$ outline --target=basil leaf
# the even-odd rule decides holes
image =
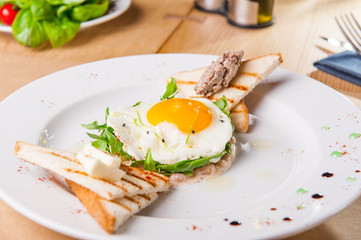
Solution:
[[[102,2],[98,3],[83,4],[81,5],[75,6],[72,10],[70,14],[71,18],[76,21],[83,22],[96,18],[97,18],[105,14],[106,11],[108,10],[109,4],[108,0],[103,0]]]
[[[30,7],[31,5],[34,1],[35,0],[16,0],[14,1],[5,1],[8,2],[15,2],[15,6],[16,5],[22,9]]]
[[[87,0],[47,0],[47,2],[51,5],[79,5],[86,1]],[[27,0],[23,0],[21,1],[25,1]]]
[[[51,43],[54,48],[59,47],[66,43],[75,37],[80,28],[80,23],[75,21],[72,21],[66,18],[55,18],[52,20],[48,20],[44,21],[43,20],[45,29],[49,37],[49,39]]]
[[[54,10],[52,8],[48,2],[44,1],[35,1],[31,6],[30,8],[36,20],[43,20],[50,19],[55,16]]]
[[[37,47],[49,39],[43,25],[43,23],[36,20],[33,14],[29,8],[24,8],[26,9],[22,9],[18,12],[12,25],[12,30],[14,38],[23,45],[33,47]]]
[[[144,167],[145,170],[154,171],[158,170],[157,169],[156,167],[156,163],[153,159],[151,154],[151,150],[152,149],[148,148],[145,158],[143,167]]]
[[[164,94],[160,99],[161,100],[169,99],[174,98],[178,90],[175,79],[173,78],[171,78],[171,82],[169,82],[166,88],[166,92]]]
[[[59,6],[56,10],[56,15],[58,18],[62,18],[68,16],[66,15],[68,10],[69,10],[74,6],[68,5],[63,5]]]

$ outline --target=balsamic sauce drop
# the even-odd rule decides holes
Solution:
[[[329,178],[334,176],[334,174],[329,172],[326,172],[322,174],[322,177],[326,177]]]
[[[313,194],[312,197],[312,198],[317,199],[323,198],[324,196],[320,194],[316,193],[317,194]]]
[[[230,225],[234,226],[238,226],[241,225],[241,222],[237,221],[232,221],[231,220]]]

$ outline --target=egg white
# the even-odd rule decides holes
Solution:
[[[209,107],[213,114],[213,119],[210,125],[201,131],[194,134],[190,134],[188,142],[187,141],[188,134],[181,132],[175,124],[164,121],[155,126],[151,125],[147,119],[147,112],[154,104],[141,103],[137,106],[123,106],[114,111],[109,114],[107,122],[108,126],[114,127],[114,133],[120,141],[124,143],[124,150],[137,160],[143,160],[147,152],[148,148],[151,148],[152,156],[154,160],[164,164],[173,164],[183,160],[196,159],[203,157],[208,157],[213,156],[223,151],[227,142],[231,139],[233,132],[231,121],[215,104],[207,99],[192,99],[203,103]],[[220,159],[213,159],[212,162],[218,161]]]

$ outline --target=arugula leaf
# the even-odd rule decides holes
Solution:
[[[106,109],[105,118],[105,123],[101,125],[96,121],[93,122],[88,124],[81,124],[81,126],[89,130],[96,130],[101,131],[100,135],[89,133],[87,133],[87,135],[95,140],[92,144],[93,146],[110,154],[115,155],[122,158],[123,159],[128,159],[130,160],[134,158],[123,150],[123,143],[117,139],[117,138],[114,134],[114,130],[111,126],[107,126],[107,121],[109,114],[109,108]]]
[[[148,149],[147,154],[144,160],[137,161],[133,161],[132,165],[133,167],[138,166],[143,166],[143,168],[147,170],[156,171],[166,175],[176,173],[181,173],[187,175],[193,174],[193,170],[196,168],[202,167],[209,163],[211,159],[219,158],[226,154],[232,154],[231,146],[231,142],[227,142],[224,150],[218,154],[208,157],[201,157],[197,159],[188,160],[184,160],[174,164],[162,164],[152,159],[152,157],[147,155],[150,154],[150,149]]]
[[[106,124],[100,125],[99,125],[97,121],[94,121],[94,122],[87,124],[81,124],[81,126],[87,129],[92,130],[105,130],[106,126],[107,128]]]
[[[143,167],[144,167],[145,170],[154,171],[158,170],[157,169],[156,167],[156,163],[153,159],[151,153],[151,148],[148,148],[145,158]]]
[[[92,141],[92,146],[94,146],[94,147],[99,149],[105,152],[111,153],[110,152],[110,150],[107,143],[103,140],[99,140],[101,139],[97,140],[93,142]]]
[[[28,8],[24,8],[19,11],[16,16],[12,25],[12,32],[15,39],[23,45],[32,47],[36,47],[48,40],[48,37],[42,22],[37,21],[31,10]]]
[[[162,102],[162,100],[174,98],[178,91],[178,90],[175,79],[173,78],[171,78],[171,82],[169,82],[166,88],[166,92],[164,94],[160,99]]]
[[[176,173],[189,172],[198,167],[201,167],[209,163],[210,163],[210,159],[214,158],[213,157],[210,157],[206,158],[202,158],[195,160],[186,160],[179,162],[175,164],[169,165],[164,164],[160,165],[158,165],[158,168],[163,171],[170,173]]]
[[[78,32],[80,28],[80,23],[76,21],[73,21],[65,17],[63,18],[54,18],[50,20],[43,21],[45,29],[51,43],[54,48],[59,47],[66,43],[75,37],[75,36]]]
[[[223,94],[222,98],[214,102],[213,103],[221,109],[223,113],[225,113],[228,117],[230,116],[230,112],[228,111],[227,110],[227,105],[228,105],[226,97]]]

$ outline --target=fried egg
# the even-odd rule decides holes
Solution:
[[[123,106],[110,113],[106,123],[114,129],[114,133],[119,140],[124,143],[123,149],[137,160],[143,160],[149,148],[151,149],[153,159],[163,164],[173,164],[183,160],[196,159],[203,157],[211,157],[223,151],[227,142],[231,139],[233,132],[232,125],[229,117],[225,114],[212,102],[207,99],[172,98],[153,104],[141,103],[136,106]],[[220,159],[213,159],[213,163]]]

